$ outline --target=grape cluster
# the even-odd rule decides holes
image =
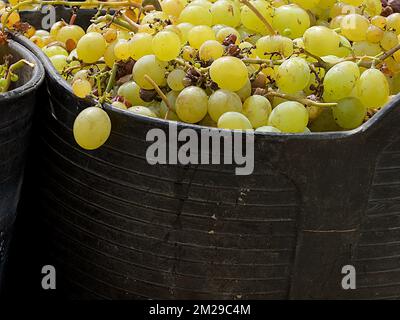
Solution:
[[[227,129],[290,133],[304,133],[355,129],[386,105],[389,100],[400,91],[400,15],[396,9],[399,1],[356,0],[161,0],[162,12],[149,5],[143,7],[137,2],[121,5],[115,13],[96,14],[86,31],[72,22],[60,21],[54,24],[49,32],[42,30],[30,32],[29,38],[43,49],[56,68],[71,84],[73,92],[80,98],[91,97],[102,103],[109,102],[114,107],[145,116]],[[86,149],[96,149],[107,139],[111,126],[107,115],[100,107],[83,111],[75,121],[74,134],[79,144]],[[9,15],[1,14],[9,19],[18,13],[11,10]],[[392,12],[385,17],[389,6]]]

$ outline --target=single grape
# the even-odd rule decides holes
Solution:
[[[319,4],[321,0],[294,0],[290,1],[300,6],[305,9],[312,9],[316,8]]]
[[[133,81],[128,81],[120,86],[117,92],[118,96],[122,96],[124,98],[132,105],[144,105],[147,103],[141,99],[140,94],[140,88],[138,84],[137,84]]]
[[[283,57],[290,57],[293,53],[293,41],[289,38],[278,35],[271,36],[265,36],[260,38],[256,43],[256,52],[258,57],[266,59],[280,59]]]
[[[270,126],[261,126],[263,127],[259,127],[254,131],[259,132],[280,133],[282,132],[278,129],[274,127]]]
[[[228,90],[221,89],[216,91],[209,97],[208,104],[208,113],[213,121],[218,122],[219,117],[226,112],[231,111],[242,112],[242,103],[240,97],[235,93]]]
[[[60,46],[56,46],[56,45],[54,46],[45,47],[41,50],[49,57],[51,57],[57,55],[63,55],[67,57],[68,56],[68,52],[62,47]]]
[[[207,113],[208,103],[208,97],[204,90],[198,87],[191,86],[182,90],[178,96],[175,103],[176,108],[176,112],[179,118],[183,121],[189,123],[196,123],[203,119]]]
[[[75,95],[81,98],[84,98],[90,94],[92,90],[92,86],[90,82],[88,80],[82,79],[76,79],[72,84],[72,89]]]
[[[114,47],[114,54],[117,60],[125,60],[129,59],[131,54],[130,49],[130,45],[129,41],[124,39],[120,39],[119,41],[118,39]]]
[[[93,63],[99,60],[103,56],[106,49],[106,42],[101,34],[93,32],[90,32],[81,37],[78,42],[76,50],[77,50],[77,54],[79,59],[86,63]]]
[[[241,8],[241,21],[244,26],[249,29],[263,35],[268,35],[269,31],[264,24],[249,7],[243,5]],[[272,22],[272,17],[274,13],[274,9],[271,4],[265,1],[261,0],[254,0],[250,2],[265,19],[271,24]]]
[[[110,134],[111,130],[111,123],[110,119],[108,115],[105,111],[100,108],[96,107],[89,107],[80,112],[74,122],[73,129],[74,137],[79,146],[85,149],[89,150],[93,150],[98,148],[104,144],[107,140]]]
[[[116,108],[124,110],[127,110],[127,106],[123,103],[119,101],[114,101],[111,105]]]
[[[390,93],[389,85],[387,80],[384,74],[380,71],[376,69],[369,69],[364,71],[359,79],[356,84],[356,95],[361,101],[365,107],[372,108],[380,108],[384,106],[388,101]]]
[[[276,76],[276,81],[278,86],[280,90],[286,93],[292,94],[302,90],[306,87],[310,80],[310,69],[307,62],[302,58],[295,57],[284,61],[279,67]]]
[[[166,97],[169,103],[171,109],[170,111],[176,112],[176,100],[180,93],[180,91],[171,91],[166,94]],[[161,111],[164,110],[168,110],[168,107],[164,101],[161,101],[160,105],[161,109]],[[166,115],[162,112],[160,113],[164,116]]]
[[[132,112],[133,113],[148,117],[155,118],[157,118],[157,116],[149,107],[141,106],[134,106],[129,108],[128,107],[128,111]]]
[[[243,107],[243,113],[249,120],[254,128],[257,128],[268,125],[268,120],[272,110],[271,104],[268,99],[262,96],[258,95],[253,95],[245,100]]]
[[[150,34],[144,33],[138,33],[133,35],[129,42],[130,46],[130,57],[135,60],[137,60],[146,55],[153,54],[152,47],[152,42],[153,38]]]
[[[250,122],[245,115],[242,114],[238,112],[227,112],[220,116],[217,124],[218,128],[224,129],[239,130],[251,130],[252,126]]]
[[[326,102],[334,102],[344,98],[350,96],[351,93],[357,81],[360,77],[360,73],[358,65],[355,62],[346,61],[338,64],[331,68],[326,74],[323,82],[324,88],[324,92],[323,97]]]
[[[152,42],[152,50],[158,59],[162,61],[169,61],[175,59],[179,55],[181,47],[181,41],[179,37],[174,33],[170,31],[161,31],[154,36]]]
[[[366,39],[366,34],[370,24],[367,18],[359,14],[350,14],[345,16],[341,22],[341,34],[351,41],[362,41]]]
[[[145,79],[145,74],[152,78],[155,83],[160,86],[166,86],[166,76],[165,76],[167,64],[168,63],[158,60],[155,55],[147,55],[140,58],[135,64],[132,71],[133,79],[141,88],[146,89],[153,89],[152,85]]]
[[[333,107],[332,110],[333,116],[335,120],[339,126],[345,129],[353,129],[359,127],[363,122],[367,113],[367,110],[360,100],[356,98],[352,97],[348,97],[338,101],[337,106]]]
[[[59,41],[65,44],[68,40],[72,40],[77,44],[80,38],[84,36],[85,35],[85,31],[79,26],[75,25],[66,25],[61,28],[57,33],[56,37],[57,41]]]
[[[214,40],[206,40],[200,47],[199,52],[199,56],[202,61],[206,61],[215,60],[219,58],[223,55],[224,51],[223,47],[218,41]]]
[[[209,10],[203,7],[196,5],[191,5],[193,6],[188,6],[183,9],[179,17],[179,22],[187,22],[192,24],[193,25],[202,25],[211,26],[212,24],[212,16]]]
[[[250,97],[252,90],[251,82],[248,78],[245,84],[242,88],[235,92],[240,98],[243,103],[248,97]]]
[[[230,35],[235,35],[236,37],[237,38],[235,43],[238,44],[240,43],[241,36],[237,30],[231,27],[227,27],[223,26],[223,27],[219,29],[216,33],[216,40],[220,42],[221,43]]]
[[[184,8],[184,2],[179,0],[163,0],[161,3],[161,5],[162,11],[168,15],[176,17],[179,17],[180,14]]]
[[[340,37],[335,31],[323,26],[313,26],[305,31],[303,36],[304,40],[304,45],[306,50],[311,53],[321,57],[327,55],[334,54],[338,50],[340,42]]]
[[[297,38],[302,36],[306,30],[310,27],[310,18],[308,13],[303,9],[295,5],[284,5],[277,8],[274,13],[272,23],[273,21],[273,27],[281,34],[293,39]]]
[[[248,72],[246,66],[239,58],[226,56],[219,58],[212,63],[210,67],[210,76],[213,81],[217,83],[220,88],[229,90],[234,91],[240,90],[246,83],[248,79]]]
[[[226,0],[219,0],[212,4],[210,10],[212,17],[212,25],[220,24],[232,27],[236,27],[240,24],[241,20],[240,13],[240,7],[234,1]]]
[[[169,73],[167,79],[167,83],[170,88],[175,91],[180,91],[184,89],[183,80],[185,78],[186,74],[186,72],[181,69],[175,69]]]
[[[59,73],[63,73],[62,72],[67,65],[68,65],[67,61],[67,57],[64,55],[55,55],[50,57],[50,60],[55,68]]]
[[[268,124],[284,132],[289,133],[300,133],[304,131],[307,126],[309,118],[308,113],[306,109],[303,105],[298,102],[292,101],[288,101],[280,104],[273,109],[270,115],[269,119]]]
[[[199,49],[200,47],[205,41],[210,40],[215,40],[215,36],[214,32],[211,27],[203,25],[198,25],[200,26],[195,26],[189,30],[188,35],[188,39],[190,46],[191,46],[196,49]]]
[[[104,60],[106,64],[109,68],[112,68],[114,64],[114,63],[117,59],[114,52],[115,45],[117,44],[117,41],[114,41],[107,46],[105,51],[104,54]]]

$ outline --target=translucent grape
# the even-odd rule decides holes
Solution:
[[[387,25],[386,23],[387,28],[393,31],[398,35],[400,34],[400,13],[393,13],[387,17]]]
[[[68,65],[67,61],[67,57],[64,55],[55,55],[50,57],[50,60],[55,68],[60,74],[67,65]]]
[[[212,16],[212,25],[220,24],[228,26],[235,27],[239,25],[241,21],[240,13],[240,9],[238,5],[234,2],[229,0],[219,0],[212,4],[210,11]]]
[[[184,89],[183,80],[185,78],[186,74],[186,72],[181,69],[175,69],[169,73],[167,79],[167,83],[170,88],[175,91],[180,91]]]
[[[278,54],[284,57],[290,57],[293,53],[293,41],[289,38],[278,35],[271,36],[266,36],[262,37],[257,41],[256,46],[256,52],[259,58],[269,59],[273,58],[278,59],[282,58]]]
[[[338,64],[331,68],[326,74],[323,81],[324,89],[324,95],[323,93],[324,100],[328,102],[337,101],[350,95],[357,81],[360,77],[360,73],[358,65],[355,62],[346,61]]]
[[[302,7],[303,8],[307,9],[311,9],[315,8],[319,4],[321,0],[293,0],[290,2],[292,2]]]
[[[162,11],[168,15],[174,16],[175,17],[179,17],[180,14],[184,8],[184,4],[182,1],[178,0],[163,0],[161,3],[161,5]]]
[[[357,96],[366,107],[371,108],[379,108],[384,106],[387,102],[389,98],[390,92],[389,85],[387,80],[384,74],[380,71],[376,69],[368,69],[363,73],[359,79],[356,84],[356,88]]]
[[[114,41],[114,42],[108,45],[104,53],[104,60],[106,64],[109,68],[112,68],[114,64],[114,63],[117,59],[114,53],[114,48],[117,42],[118,41]]]
[[[119,60],[125,60],[129,59],[131,54],[130,51],[130,43],[127,41],[129,40],[121,39],[117,41],[114,47],[114,54],[118,61]]]
[[[310,80],[310,73],[311,71],[306,61],[302,58],[295,57],[284,61],[279,67],[276,77],[276,81],[278,86],[280,90],[286,93],[292,94],[302,90],[306,87]]]
[[[183,44],[187,42],[188,40],[188,35],[189,31],[193,28],[193,25],[191,23],[183,22],[178,24],[177,27],[181,32],[182,36],[182,42]]]
[[[191,86],[182,90],[178,96],[175,103],[176,111],[179,118],[183,121],[189,123],[196,123],[203,119],[207,113],[208,103],[208,97],[204,90],[198,87]]]
[[[103,55],[106,49],[106,42],[101,34],[93,32],[90,32],[81,37],[78,42],[76,50],[77,50],[77,54],[79,59],[86,63],[93,63],[99,60]]]
[[[45,54],[49,57],[51,57],[57,55],[63,55],[67,57],[68,55],[68,53],[63,47],[59,46],[50,46],[42,49]]]
[[[190,6],[188,6],[184,8],[179,17],[179,22],[186,22],[190,23],[194,25],[204,25],[211,26],[212,24],[212,16],[210,12],[206,9],[200,6],[194,5]]]
[[[133,81],[128,81],[120,86],[118,90],[118,96],[120,96],[126,99],[130,104],[134,106],[137,105],[145,105],[146,103],[141,99],[140,94],[140,88],[138,84],[137,84]]]
[[[149,107],[141,106],[134,106],[129,108],[128,107],[128,111],[132,112],[133,113],[148,117],[155,118],[157,118],[157,116]]]
[[[221,57],[222,56],[224,52],[224,48],[223,47],[218,41],[214,40],[206,40],[200,47],[199,52],[199,56],[201,60],[205,61],[214,60]]]
[[[132,71],[133,79],[141,88],[146,89],[153,89],[152,85],[145,79],[145,74],[152,78],[155,83],[160,86],[166,86],[166,78],[165,76],[167,64],[168,63],[158,60],[155,55],[147,55],[140,58],[135,64]]]
[[[195,26],[189,30],[188,35],[188,39],[190,46],[191,46],[196,49],[199,49],[200,47],[205,41],[210,40],[215,40],[215,35],[213,29],[208,26],[202,25],[198,25],[200,26]]]
[[[209,97],[208,104],[208,113],[213,121],[217,122],[221,115],[229,111],[242,112],[242,103],[240,98],[237,94],[232,92],[228,90],[221,89],[216,91]]]
[[[284,35],[292,39],[294,39],[302,36],[306,30],[310,27],[310,21],[309,14],[303,9],[295,5],[286,5],[276,8],[272,21],[274,29],[278,30],[280,34]]]
[[[210,76],[213,81],[217,83],[220,88],[229,90],[234,91],[240,90],[246,83],[248,79],[248,72],[246,66],[239,58],[226,56],[220,58],[216,60],[211,64],[210,71]]]
[[[161,31],[154,36],[152,42],[152,50],[158,59],[162,61],[169,61],[175,59],[179,55],[181,47],[181,41],[179,37],[175,33],[168,31]]]
[[[367,110],[360,100],[353,97],[349,97],[338,101],[337,106],[333,107],[332,110],[333,116],[335,120],[339,126],[345,129],[353,129],[359,127],[363,122],[367,113]]]
[[[234,34],[237,38],[235,43],[237,44],[240,43],[241,36],[237,30],[231,27],[221,27],[216,33],[216,40],[222,43],[228,35]]]
[[[79,39],[85,35],[85,31],[79,26],[75,25],[66,25],[68,26],[63,26],[57,33],[56,37],[57,41],[59,41],[63,43],[66,43],[69,39],[73,40],[76,44],[78,43]]]
[[[362,41],[366,39],[366,34],[370,24],[367,18],[359,14],[350,14],[345,16],[341,22],[341,31],[342,35],[346,37],[348,40],[355,41]]]
[[[242,114],[238,112],[227,112],[220,116],[217,124],[218,128],[224,129],[239,130],[251,130],[252,126],[250,122],[245,115]]]
[[[98,148],[104,144],[107,140],[110,134],[111,130],[111,123],[110,119],[108,115],[105,111],[100,108],[96,107],[89,107],[80,112],[74,122],[73,129],[74,137],[79,146],[85,149],[89,150],[93,150]]]
[[[92,86],[88,80],[82,79],[76,79],[72,84],[72,89],[75,95],[81,98],[84,98],[90,94],[92,89]]]
[[[129,42],[130,44],[130,57],[135,60],[137,60],[146,55],[152,54],[153,53],[152,48],[152,42],[153,38],[150,34],[144,33],[138,33],[133,35]]]
[[[337,51],[340,43],[340,36],[334,31],[326,27],[322,26],[313,26],[305,31],[303,36],[304,40],[304,44],[307,51],[320,57],[328,55],[333,54]]]
[[[385,31],[382,39],[380,43],[380,44],[384,50],[389,50],[398,45],[399,44],[399,40],[397,36],[394,32],[389,31]]]
[[[253,95],[246,99],[243,105],[243,113],[249,120],[254,128],[257,128],[268,125],[268,120],[272,110],[272,106],[268,99],[260,95]]]
[[[264,35],[270,34],[268,30],[262,21],[257,17],[253,11],[246,6],[241,6],[241,21],[244,26],[249,29],[257,32]],[[265,1],[261,0],[255,0],[250,2],[268,22],[272,23],[272,17],[274,12],[274,8],[270,4]]]
[[[304,131],[307,126],[309,118],[308,113],[305,107],[301,104],[297,102],[292,101],[288,101],[280,104],[273,109],[270,115],[269,119],[268,124],[284,132],[289,133],[300,133]]]

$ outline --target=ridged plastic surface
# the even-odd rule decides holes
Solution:
[[[71,129],[76,114],[91,102],[76,99],[65,82],[57,76],[49,61],[38,49],[30,45],[46,66],[50,103],[40,114],[35,170],[41,219],[45,223],[52,262],[56,265],[65,295],[76,298],[163,298],[248,299],[373,298],[399,297],[398,272],[400,261],[397,257],[400,235],[397,231],[396,200],[400,195],[396,182],[400,179],[395,173],[384,174],[385,170],[396,165],[396,152],[399,148],[400,97],[396,97],[384,110],[356,131],[305,135],[279,135],[255,134],[255,170],[252,176],[234,176],[234,166],[206,166],[148,165],[145,159],[146,150],[149,145],[144,139],[148,130],[156,127],[168,130],[165,121],[149,119],[106,107],[113,129],[110,138],[102,148],[90,152],[80,149],[73,140]],[[345,290],[341,287],[342,269],[346,265],[355,265],[357,273],[358,290]],[[191,126],[181,125],[178,130]],[[80,11],[81,20],[85,13]]]
[[[35,103],[35,94],[44,77],[44,72],[41,64],[32,53],[15,42],[11,41],[8,46],[1,46],[0,51],[1,61],[6,54],[12,54],[14,62],[23,58],[36,64],[34,68],[25,67],[17,72],[20,78],[16,84],[18,88],[0,95],[0,287],[1,285],[2,272],[7,254],[7,249],[11,236],[13,223],[15,219],[16,212],[22,181],[27,149],[29,141],[29,137]]]

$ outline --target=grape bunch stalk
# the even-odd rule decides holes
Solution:
[[[107,102],[114,108],[137,115],[231,130],[252,130],[265,133],[306,134],[317,132],[351,130],[358,127],[381,110],[400,90],[400,13],[397,8],[398,1],[360,0],[169,0],[101,2],[94,1],[78,2],[29,0],[21,2],[14,0],[11,6],[1,6],[0,13],[4,28],[20,30],[49,57],[55,68],[70,84],[75,95],[80,98],[91,98],[95,106],[83,110],[77,117],[74,126],[74,136],[79,145],[86,149],[96,149],[106,141],[111,131],[111,121],[102,107]],[[46,4],[63,5],[75,8],[69,21],[57,21],[49,31],[37,30],[20,20],[18,10],[30,6],[38,8]],[[81,9],[93,7],[99,8],[86,31],[74,23]]]

